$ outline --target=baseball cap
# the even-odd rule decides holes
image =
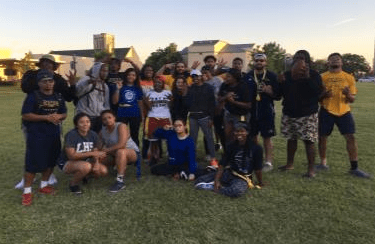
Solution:
[[[42,69],[38,71],[37,75],[36,79],[37,77],[37,82],[45,80],[48,80],[53,79],[53,75],[50,71],[43,69]]]

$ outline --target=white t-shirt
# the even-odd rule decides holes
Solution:
[[[146,97],[148,97],[151,103],[151,108],[149,112],[148,113],[148,117],[171,118],[170,110],[168,104],[172,95],[171,91],[167,90],[164,90],[160,92],[156,92],[155,90],[151,90],[151,91],[147,93]]]

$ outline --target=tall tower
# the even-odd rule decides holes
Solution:
[[[95,34],[93,35],[94,47],[95,50],[99,50],[106,51],[110,53],[113,53],[114,51],[114,35],[107,33],[103,33],[99,34]]]

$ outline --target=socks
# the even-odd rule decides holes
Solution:
[[[25,187],[23,193],[24,194],[28,194],[32,193],[32,187]]]
[[[350,162],[351,166],[351,170],[356,170],[358,167],[358,161],[356,160],[354,161],[352,161]]]
[[[41,189],[47,186],[48,186],[48,181],[41,181],[40,183],[40,187]]]
[[[124,175],[122,175],[118,174],[116,179],[118,182],[122,182],[123,184],[123,181]]]

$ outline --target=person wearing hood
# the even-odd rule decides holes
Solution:
[[[108,86],[104,82],[108,74],[108,65],[100,62],[97,62],[93,65],[91,75],[81,78],[76,85],[76,95],[78,98],[76,109],[76,114],[81,113],[86,113],[90,117],[91,125],[92,130],[98,133],[101,129],[102,125],[100,116],[102,111],[110,109],[109,94],[109,90]]]

